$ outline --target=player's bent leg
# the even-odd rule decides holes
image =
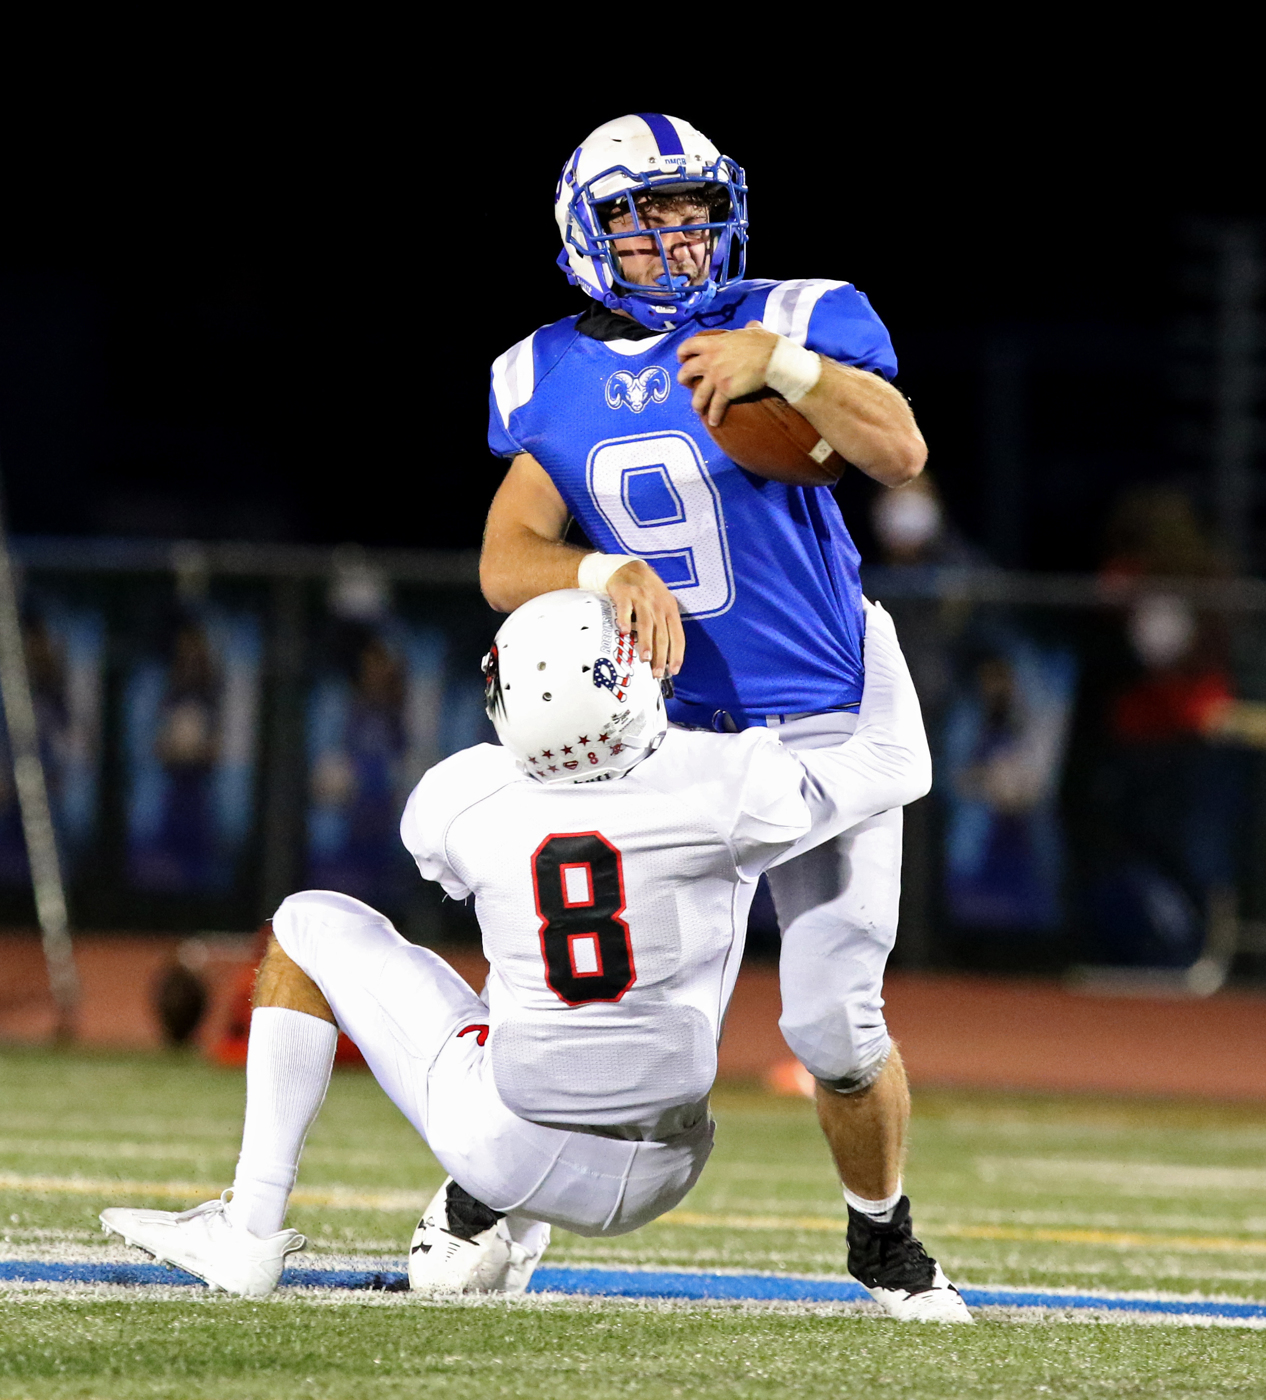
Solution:
[[[899,1194],[906,1130],[909,1118],[909,1094],[902,1059],[894,1044],[877,1077],[863,1089],[846,1093],[818,1084],[815,1097],[819,1121],[847,1194],[871,1201],[882,1201]]]
[[[429,1081],[427,1138],[433,1152],[455,1180],[479,1201],[507,1217],[520,1216],[560,1226],[587,1237],[631,1232],[678,1204],[696,1182],[711,1151],[714,1126],[703,1102],[688,1129],[662,1141],[644,1141],[529,1122],[510,1111],[498,1095],[489,1052],[474,1036],[454,1035],[434,1063]]]
[[[863,1090],[881,1074],[891,1045],[883,1015],[882,982],[887,959],[895,942],[900,894],[901,811],[896,809],[879,815],[768,874],[782,935],[780,980],[783,1008],[779,1026],[790,1048],[821,1084],[843,1094]]]
[[[245,1296],[265,1296],[277,1286],[287,1257],[307,1243],[296,1231],[282,1228],[305,1136],[325,1097],[338,1033],[332,1013],[317,987],[272,939],[257,978],[247,1061],[247,1100],[241,1152],[232,1193],[183,1213],[115,1208],[101,1213],[102,1226],[165,1262],[184,1268],[217,1288]]]
[[[413,1126],[426,1138],[427,1074],[435,1058],[453,1034],[464,1026],[487,1023],[487,1006],[453,968],[433,952],[407,942],[384,915],[351,896],[327,891],[307,891],[287,897],[273,918],[273,930],[280,947],[307,976],[328,1005],[338,1025],[358,1046],[376,1080]]]
[[[270,933],[264,958],[257,971],[252,997],[252,1009],[267,1007],[290,1009],[335,1024],[336,1019],[328,1003],[316,985],[281,947],[274,934]]]
[[[111,1210],[102,1214],[103,1225],[157,1256],[232,1292],[261,1297],[277,1285],[287,1255],[304,1246],[303,1236],[280,1228],[306,1133],[324,1098],[340,1025],[357,1042],[380,1084],[425,1137],[426,1071],[459,1020],[486,1020],[485,1005],[450,967],[429,951],[408,945],[383,916],[355,899],[328,892],[307,892],[285,900],[274,920],[274,938],[257,982],[248,1058],[246,1124],[232,1199],[209,1202],[187,1213]]]
[[[588,1236],[632,1231],[678,1203],[697,1179],[711,1147],[712,1124],[702,1104],[696,1126],[665,1143],[632,1142],[526,1122],[507,1109],[496,1090],[487,1047],[488,1007],[450,967],[428,950],[409,945],[381,914],[347,896],[311,891],[286,900],[273,920],[277,941],[326,998],[341,1028],[357,1043],[380,1084],[426,1141],[457,1186],[457,1195],[446,1186],[418,1227],[425,1238],[429,1216],[433,1227],[486,1253],[453,1247],[453,1262],[470,1273],[466,1284],[450,1269],[442,1282],[424,1282],[423,1261],[435,1248],[411,1253],[411,1272],[423,1287],[522,1289],[545,1247],[551,1222]]]
[[[548,1243],[552,1223],[589,1237],[631,1232],[677,1205],[698,1179],[712,1147],[713,1123],[703,1104],[693,1127],[664,1141],[636,1141],[527,1122],[507,1109],[497,1093],[488,1054],[476,1036],[457,1036],[437,1059],[430,1078],[427,1132],[432,1151],[451,1174],[421,1218],[411,1244],[408,1270],[412,1288],[427,1292],[523,1292]]]
[[[770,872],[770,884],[783,933],[780,970],[783,1010],[780,1026],[790,1048],[818,1081],[816,1096],[819,1117],[849,1203],[849,1268],[893,1316],[904,1320],[971,1321],[960,1296],[914,1236],[900,1182],[909,1114],[909,1095],[902,1061],[889,1036],[883,1014],[882,978],[896,935],[900,891],[901,811],[889,811],[859,825],[828,844]]]

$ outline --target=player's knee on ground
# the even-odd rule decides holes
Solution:
[[[279,1007],[294,1010],[336,1024],[336,1020],[326,999],[314,982],[282,948],[274,935],[270,935],[265,957],[257,973],[252,1002],[253,1007]]]

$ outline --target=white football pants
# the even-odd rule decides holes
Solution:
[[[883,1014],[882,981],[887,960],[896,939],[899,907],[902,844],[902,810],[886,811],[767,873],[781,931],[780,984],[783,1009],[779,1025],[787,1044],[806,1069],[827,1087],[846,1094],[866,1087],[879,1075],[892,1045]],[[858,716],[844,711],[788,720],[774,730],[789,749],[829,747],[855,730]]]
[[[485,1045],[489,1007],[445,961],[429,950],[408,943],[384,916],[353,897],[325,891],[309,891],[287,897],[273,918],[273,930],[282,948],[320,988],[342,1029],[358,1045],[378,1083],[424,1139],[450,1176],[474,1197],[497,1211],[528,1216],[589,1236],[621,1234],[638,1228],[677,1205],[698,1179],[713,1145],[712,1118],[665,1142],[629,1141],[538,1125],[516,1117],[498,1098]]]

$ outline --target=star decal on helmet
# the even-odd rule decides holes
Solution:
[[[547,750],[543,750],[542,757],[545,758],[551,758],[554,756],[552,751]]]
[[[583,746],[590,742],[587,736],[581,735],[578,739],[577,743]]]
[[[573,747],[569,745],[564,745],[562,751],[565,754],[571,754],[573,751]]]

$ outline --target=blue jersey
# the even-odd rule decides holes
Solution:
[[[721,289],[705,314],[676,331],[643,339],[599,341],[577,330],[578,315],[543,327],[501,356],[493,365],[489,442],[499,456],[529,453],[541,464],[592,544],[602,552],[631,554],[646,559],[675,593],[685,620],[686,655],[669,713],[678,722],[711,727],[717,711],[727,712],[741,729],[770,715],[854,708],[861,698],[863,621],[857,551],[829,489],[784,485],[744,471],[720,450],[691,406],[691,390],[677,383],[677,346],[704,328],[740,329],[750,320],[840,362],[894,377],[897,367],[889,335],[863,295],[848,283],[815,279],[789,282],[743,281]]]

